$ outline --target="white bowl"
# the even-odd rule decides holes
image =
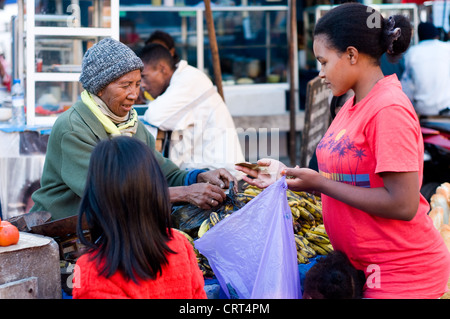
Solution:
[[[9,120],[12,116],[12,109],[10,108],[6,108],[0,107],[0,121],[5,121]]]

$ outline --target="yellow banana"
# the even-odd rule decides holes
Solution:
[[[303,191],[294,191],[292,192],[296,195],[295,196],[311,201],[315,203],[316,201],[316,200],[313,194]]]
[[[332,245],[330,244],[318,244],[318,246],[320,246],[322,248],[328,253],[332,252],[334,250]]]
[[[205,219],[202,223],[200,227],[199,226],[198,234],[198,238],[201,238],[210,228],[211,224],[209,219]]]
[[[237,193],[235,196],[236,200],[240,202],[245,204],[247,203],[255,197],[256,195],[245,193]]]
[[[300,196],[293,191],[289,189],[286,192],[286,193],[288,200],[298,200],[302,197]]]
[[[303,207],[300,206],[296,208],[300,211],[300,213],[301,217],[307,221],[308,223],[313,224],[315,223],[315,219],[314,215],[313,215],[307,210]]]
[[[315,226],[316,227],[312,227],[309,231],[314,234],[320,235],[328,238],[328,235],[323,227]]]
[[[328,253],[325,249],[318,245],[312,242],[310,242],[310,247],[318,254],[323,255],[327,255]]]
[[[304,248],[296,241],[296,250],[298,251]]]
[[[306,230],[309,230],[311,227],[311,225],[306,222],[305,222],[300,219],[300,223],[302,228]]]
[[[318,206],[322,207],[322,203],[321,198],[322,197],[314,195],[315,202]]]
[[[310,249],[310,242],[303,236],[299,236],[299,238],[302,242],[305,247],[309,247]]]
[[[297,199],[289,199],[288,197],[288,203],[290,207],[298,206],[300,205],[300,201]]]
[[[303,248],[307,246],[306,245],[302,240],[302,236],[295,234],[294,233],[294,238],[297,245],[297,247]]]
[[[309,231],[307,232],[306,232],[304,237],[310,242],[327,244],[330,243],[329,238],[328,238],[324,236],[313,233]]]
[[[323,218],[322,217],[322,208],[309,201],[304,201],[301,203],[305,205],[303,206],[317,219]]]
[[[246,188],[245,187],[244,193],[247,194],[253,195],[257,195],[262,192],[262,189],[259,188],[255,186],[254,186],[251,185]]]
[[[210,219],[211,226],[215,226],[220,220],[219,216],[217,212],[212,212],[209,219]]]
[[[294,234],[295,241],[296,243],[297,251],[300,251],[305,257],[310,258],[315,257],[316,255],[315,251],[308,245],[308,241],[301,236],[297,235]]]
[[[293,216],[293,219],[296,220],[300,218],[301,217],[301,213],[299,209],[297,209],[299,208],[294,206],[292,207],[291,208],[291,212]]]
[[[297,250],[300,254],[309,259],[310,258],[312,258],[316,256],[316,252],[312,249],[308,248],[302,248]]]
[[[301,232],[301,225],[298,221],[294,220],[293,222],[293,226],[294,234],[297,234],[300,230]]]
[[[234,209],[233,205],[229,204],[225,205],[225,212],[233,212],[234,210]]]
[[[297,251],[297,262],[300,264],[305,264],[309,263],[309,259],[301,254],[301,253]]]

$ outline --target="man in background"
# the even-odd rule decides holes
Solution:
[[[439,41],[439,30],[431,23],[419,23],[418,30],[419,43],[409,49],[405,56],[405,69],[401,81],[403,90],[411,101],[416,111],[419,116],[433,116],[446,114],[450,114],[450,43]]]
[[[176,63],[168,50],[160,44],[149,44],[144,47],[138,55],[144,63],[141,86],[146,91],[155,99],[149,103],[143,119],[160,130],[173,132],[170,142],[169,158],[182,169],[215,169],[219,167],[225,168],[238,178],[242,174],[234,169],[234,163],[244,162],[244,158],[233,120],[225,103],[210,79],[200,70],[187,64],[184,59]]]

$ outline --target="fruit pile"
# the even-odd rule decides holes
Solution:
[[[323,225],[322,208],[320,197],[314,195],[306,192],[295,192],[287,189],[287,199],[291,210],[293,221],[293,227],[294,235],[297,251],[297,260],[299,264],[305,264],[309,263],[309,259],[319,255],[326,255],[333,250],[333,248]],[[245,185],[243,193],[236,194],[241,197],[246,196],[252,198],[258,195],[262,190],[254,186]]]
[[[320,197],[314,195],[306,192],[295,192],[288,189],[287,194],[288,203],[291,209],[293,220],[294,236],[297,249],[297,260],[299,264],[304,264],[309,263],[309,259],[314,257],[317,255],[326,255],[333,250],[333,249],[323,224],[322,207]]]
[[[309,259],[313,258],[318,255],[326,255],[333,250],[323,224],[321,198],[306,192],[295,192],[287,189],[287,198],[293,219],[293,229],[297,252],[297,261],[300,265],[310,263]],[[216,211],[209,212],[209,218],[205,218],[199,227],[196,233],[195,239],[200,238],[210,229],[222,220],[249,202],[262,192],[262,189],[250,185],[245,183],[242,188],[243,192],[232,194],[236,205],[225,205]],[[197,256],[197,262],[205,277],[212,277],[214,274],[208,262],[207,258],[200,254],[194,247],[194,250]],[[179,229],[175,229],[186,236],[190,243],[194,246],[194,238],[189,234]]]

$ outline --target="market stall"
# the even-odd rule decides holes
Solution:
[[[39,12],[35,1],[26,1],[28,20],[23,22],[24,16],[19,17],[18,22],[26,23],[26,34],[16,37],[15,48],[23,51],[26,38],[25,57],[18,65],[19,77],[26,80],[28,126],[24,127],[13,126],[5,121],[0,124],[0,187],[1,219],[9,221],[19,228],[21,235],[19,242],[6,248],[0,247],[0,257],[16,255],[0,274],[0,296],[7,297],[11,291],[19,291],[21,295],[36,298],[61,298],[61,285],[65,295],[70,298],[71,288],[69,284],[76,259],[84,252],[84,247],[77,241],[75,217],[52,222],[44,214],[32,222],[22,215],[27,213],[31,193],[38,185],[44,163],[47,144],[52,125],[59,114],[63,112],[78,98],[81,88],[78,82],[81,56],[93,43],[105,37],[119,38],[119,11],[122,17],[128,13],[140,11],[152,14],[176,14],[181,21],[175,32],[181,41],[187,58],[195,47],[197,65],[204,68],[209,60],[205,57],[203,16],[206,10],[202,7],[119,6],[119,0],[111,0],[110,6],[103,6],[101,1],[96,1],[94,6],[75,6],[65,13],[60,0],[55,12]],[[263,131],[272,128],[291,133],[291,141],[296,139],[295,134],[302,131],[301,165],[306,166],[329,123],[329,93],[318,77],[307,83],[306,103],[300,112],[297,99],[298,83],[297,49],[287,43],[289,33],[295,34],[288,22],[288,5],[272,6],[216,7],[211,10],[220,18],[213,22],[223,24],[219,30],[222,49],[230,45],[232,49],[247,50],[243,45],[230,44],[229,37],[236,36],[234,26],[231,34],[224,25],[236,20],[248,24],[244,37],[253,41],[253,49],[263,50],[266,57],[264,70],[255,67],[263,64],[229,54],[226,58],[232,77],[228,73],[223,79],[225,83],[222,96],[228,102],[236,121],[236,127],[243,129],[252,128]],[[256,200],[263,190],[244,183],[237,194],[230,190],[224,203],[212,210],[203,210],[188,204],[173,207],[172,215],[174,228],[185,236],[193,246],[199,267],[203,272],[208,299],[237,297],[229,287],[221,285],[208,258],[197,249],[195,243],[245,207]],[[294,192],[287,190],[285,199],[289,207],[288,219],[292,230],[297,270],[302,284],[308,270],[321,258],[334,251],[323,225],[321,197],[305,192]],[[436,189],[436,195],[432,198],[430,215],[449,248],[449,213],[450,193],[447,183]],[[36,252],[36,264],[42,267],[37,272],[29,267],[24,267],[28,272],[21,277],[8,278],[8,273],[16,273],[14,265],[22,264],[19,257],[21,253],[29,254],[29,248]],[[277,45],[271,41],[282,38],[284,50],[290,48],[291,62],[289,73],[286,66],[273,65]],[[250,27],[250,17],[263,17],[258,26],[264,36],[262,44],[256,41],[255,29]],[[408,9],[416,24],[418,13],[412,6],[398,6],[403,10]],[[295,163],[297,147],[295,142],[289,144],[291,159]],[[56,286],[42,288],[44,278],[49,275],[53,276],[45,281]],[[23,13],[24,1],[17,2]],[[191,30],[189,22],[195,22],[195,30]],[[315,7],[313,18],[319,18]],[[53,257],[43,261],[42,255]],[[89,238],[89,231],[85,228],[85,235]],[[241,107],[251,101],[248,108]],[[53,269],[51,274],[44,269]],[[313,68],[315,61],[308,64]],[[209,43],[207,49],[215,46]],[[279,145],[278,139],[272,145]],[[194,38],[198,46],[193,45]]]
[[[2,146],[0,152],[0,189],[1,217],[5,219],[27,212],[30,208],[31,203],[30,198],[32,193],[39,187],[39,183],[45,159],[45,155],[50,129],[42,127],[36,127],[29,126],[26,130],[5,124],[0,124],[0,143]]]

